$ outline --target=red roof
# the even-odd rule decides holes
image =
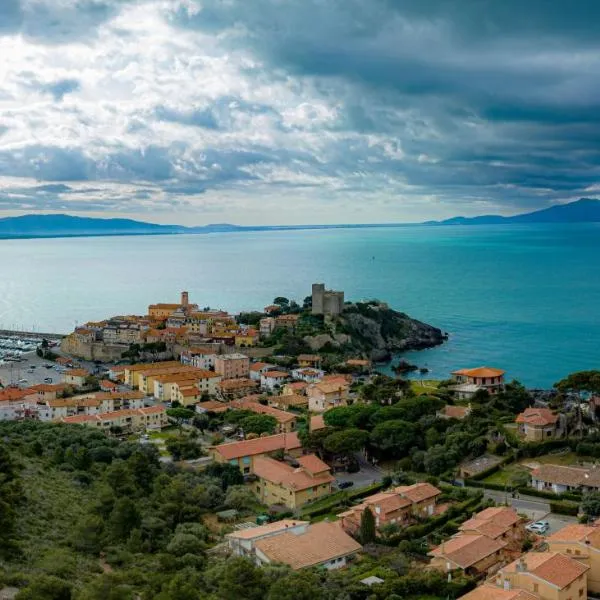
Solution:
[[[215,451],[227,460],[248,456],[267,453],[282,449],[288,450],[301,448],[301,444],[298,437],[297,432],[280,434],[253,439],[219,445],[214,448]]]

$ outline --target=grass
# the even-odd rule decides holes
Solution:
[[[437,390],[439,386],[440,382],[439,380],[411,380],[410,384],[411,386],[411,391],[416,395],[427,395]]]
[[[564,454],[551,454],[530,458],[522,459],[519,464],[526,464],[536,462],[542,464],[551,464],[565,466],[572,466],[577,464],[581,461],[585,460],[584,458],[579,456],[573,452],[569,452]]]
[[[502,469],[500,469],[483,480],[484,483],[489,483],[501,485],[511,484],[511,480],[521,473],[529,473],[528,469],[521,465],[515,464],[511,464]]]
[[[160,439],[165,440],[173,437],[177,437],[179,434],[179,429],[176,427],[169,427],[159,431],[153,431],[148,434],[151,439]]]

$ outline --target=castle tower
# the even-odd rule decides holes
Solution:
[[[189,303],[189,295],[187,291],[182,291],[181,294],[181,304],[183,307],[187,307]]]
[[[314,283],[312,286],[312,314],[316,315],[320,315],[324,314],[324,307],[325,285],[318,283]]]

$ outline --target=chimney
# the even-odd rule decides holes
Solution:
[[[187,307],[189,303],[189,295],[187,291],[182,291],[181,294],[181,304],[183,307]]]

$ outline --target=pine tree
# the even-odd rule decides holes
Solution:
[[[374,542],[376,538],[376,534],[375,519],[371,511],[368,507],[362,512],[359,533],[360,540],[363,545],[368,544]]]

